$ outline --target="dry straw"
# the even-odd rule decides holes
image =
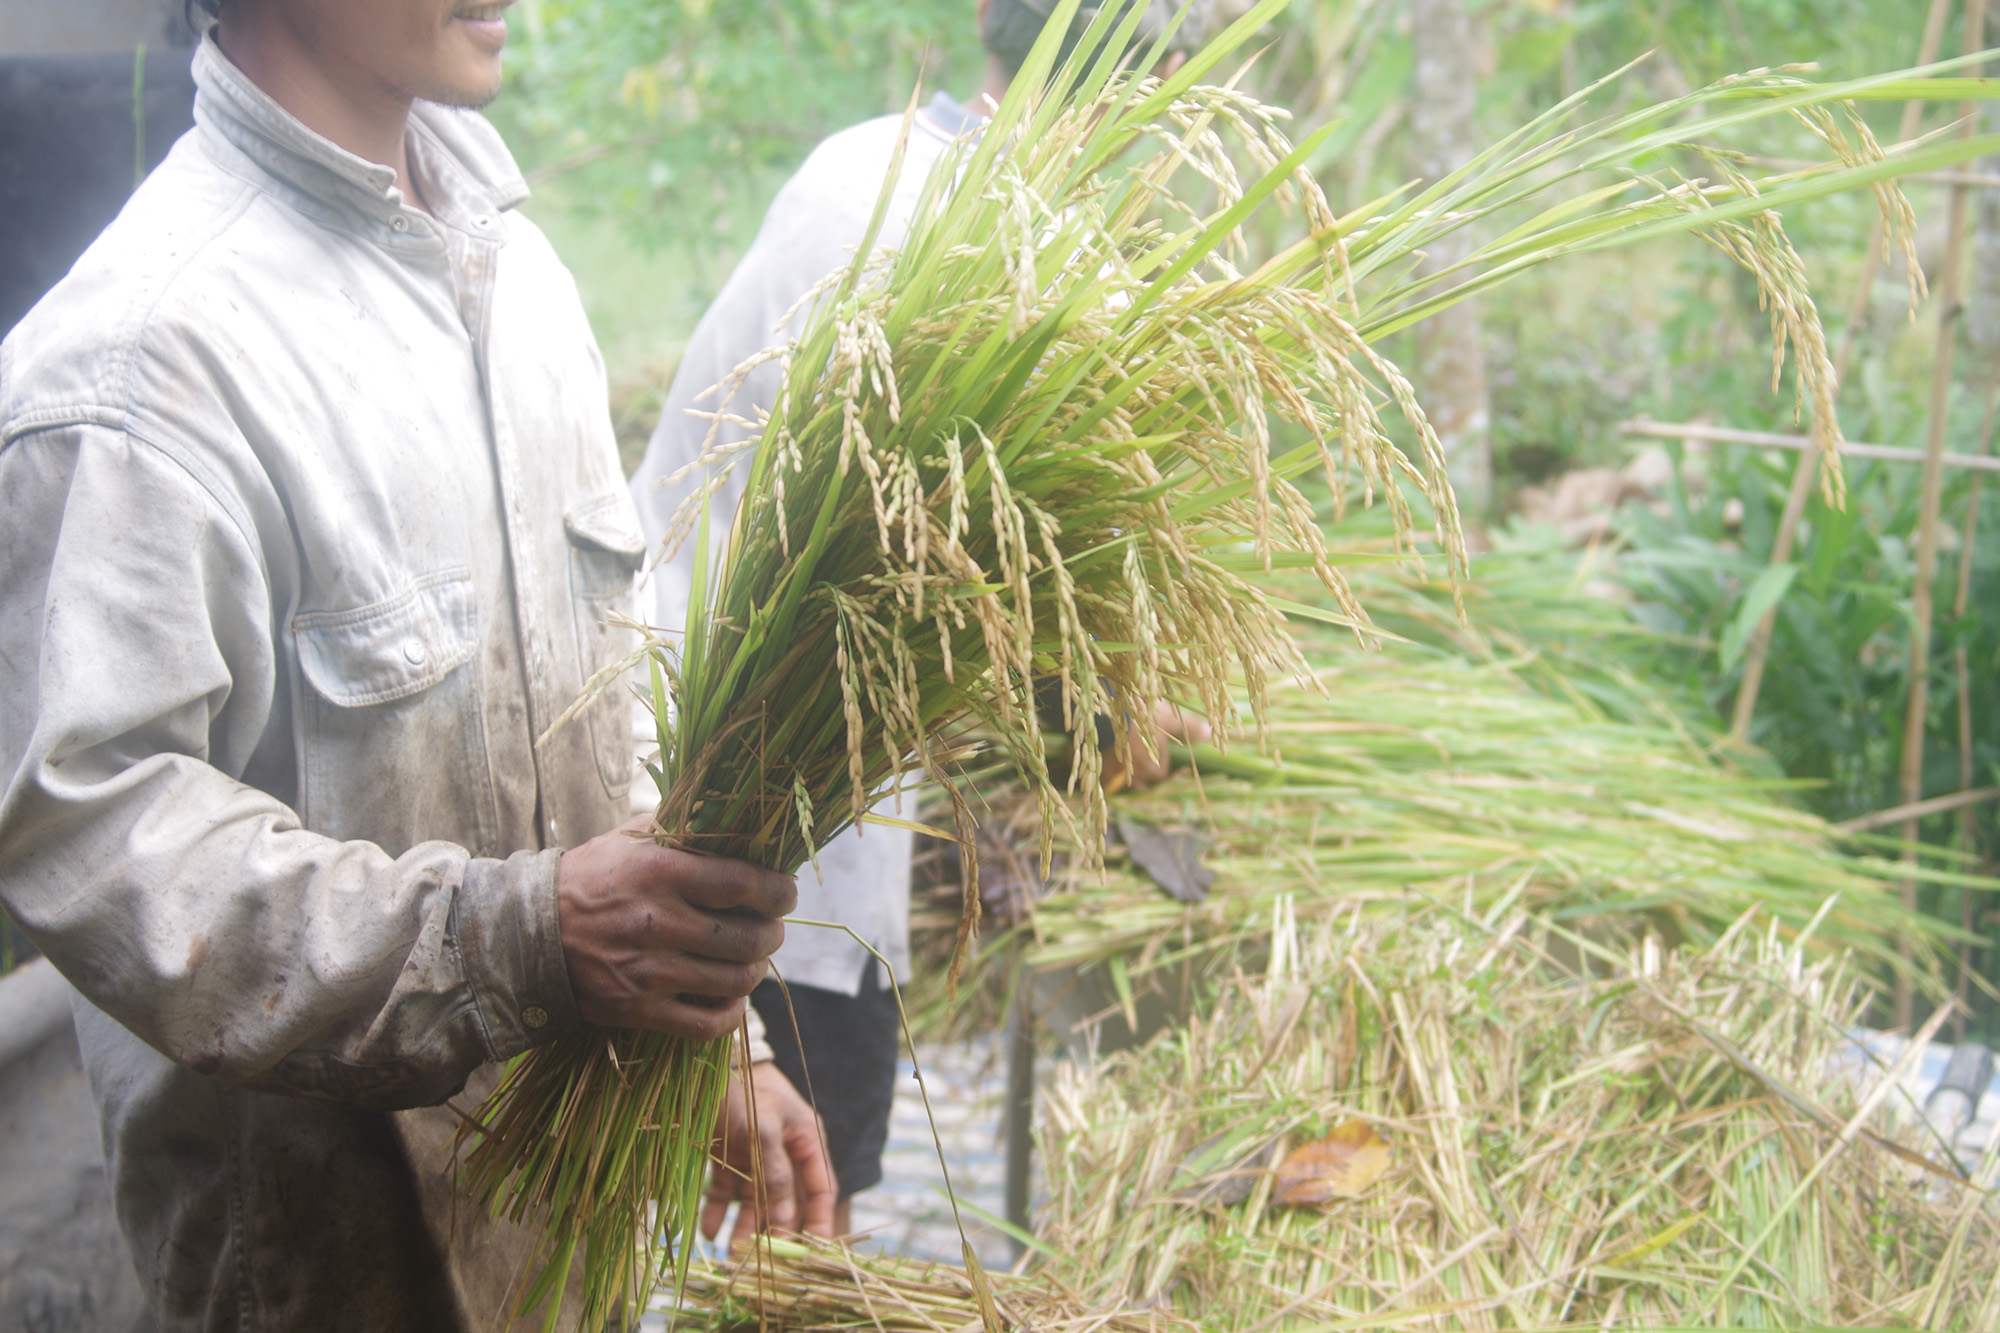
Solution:
[[[1039,1144],[1047,1195],[1029,1268],[1000,1288],[1000,1322],[1011,1331],[1198,1327],[1206,1333],[1309,1333],[1405,1327],[1451,1330],[1854,1326],[1986,1329],[2000,1313],[2000,1150],[1989,1150],[1967,1176],[1920,1123],[1901,1081],[1948,1009],[1891,1065],[1872,1064],[1848,1036],[1870,994],[1839,957],[1811,954],[1752,911],[1705,948],[1668,949],[1651,937],[1616,952],[1506,907],[1480,916],[1442,907],[1300,925],[1281,902],[1267,925],[1264,965],[1217,985],[1192,1021],[1136,1051],[1058,1066],[1042,1110]],[[682,1319],[708,1328],[963,1333],[985,1323],[966,1273],[851,1255],[837,1247],[776,1245],[742,1266],[697,1270]],[[1292,1152],[1342,1126],[1342,1137],[1387,1144],[1387,1169],[1309,1207],[1280,1202]]]
[[[737,1264],[700,1264],[690,1271],[678,1321],[716,1329],[758,1328],[799,1332],[873,1329],[877,1333],[982,1333],[986,1325],[978,1288],[968,1269],[852,1250],[848,1246],[809,1239],[764,1240],[753,1256]],[[999,1329],[1064,1333],[1197,1333],[1191,1323],[1160,1311],[1100,1309],[1042,1278],[996,1273],[986,1279]]]
[[[1050,1200],[1041,1217],[1047,1278],[1106,1310],[1161,1302],[1217,1333],[1421,1325],[1436,1328],[1905,1326],[1978,1329],[2000,1310],[2000,1222],[1990,1192],[2000,1160],[1989,1154],[1969,1181],[1920,1124],[1898,1083],[1920,1046],[1892,1069],[1868,1071],[1848,1037],[1868,997],[1841,959],[1810,955],[1753,912],[1704,949],[1666,950],[1653,938],[1616,952],[1510,911],[1475,916],[1435,907],[1395,921],[1364,917],[1298,927],[1280,906],[1262,973],[1231,978],[1200,1018],[1140,1051],[1058,1069],[1040,1135]],[[1389,1171],[1357,1196],[1319,1207],[1281,1207],[1253,1152],[1268,1145],[1271,1159],[1349,1120],[1363,1121],[1392,1146]],[[1234,1204],[1219,1189],[1232,1175],[1248,1184]]]
[[[710,580],[704,497],[692,500],[699,580],[684,641],[653,656],[662,841],[790,870],[911,774],[946,783],[966,728],[977,724],[1037,793],[1043,826],[1087,847],[1104,827],[1096,739],[1081,727],[1069,803],[1046,765],[1036,694],[1053,688],[1067,721],[1109,712],[1118,749],[1129,745],[1125,721],[1171,696],[1210,714],[1221,738],[1259,722],[1270,685],[1303,669],[1284,622],[1288,612],[1358,626],[1363,617],[1295,480],[1316,471],[1336,496],[1385,500],[1407,550],[1421,526],[1457,565],[1462,548],[1437,443],[1405,380],[1371,343],[1444,305],[1557,255],[1680,231],[1703,233],[1750,267],[1772,303],[1774,337],[1798,345],[1807,397],[1824,398],[1818,325],[1772,207],[1936,164],[1936,145],[1887,166],[1852,115],[1825,117],[1834,163],[1765,182],[1660,178],[1643,170],[1678,145],[1774,114],[1808,118],[1864,83],[1816,89],[1784,75],[1752,74],[1711,92],[1724,110],[1701,115],[1693,98],[1567,130],[1583,103],[1574,98],[1442,182],[1335,214],[1306,165],[1327,131],[1292,145],[1280,113],[1210,79],[1286,2],[1263,0],[1166,80],[1120,73],[1119,58],[1144,6],[1105,5],[1075,57],[1057,70],[1058,40],[1079,7],[1065,0],[988,128],[929,178],[900,251],[874,250],[888,190],[855,261],[820,290],[756,452],[719,572]],[[581,1248],[587,1320],[600,1321],[647,1291],[669,1238],[687,1237],[723,1058],[654,1033],[582,1031],[527,1055],[481,1112],[470,1176],[497,1209],[547,1220],[556,1256],[530,1296],[562,1286]],[[1435,235],[1533,202],[1541,209],[1451,273],[1417,277],[1415,255]],[[1314,570],[1336,612],[1280,603],[1247,576],[1275,566]],[[1244,223],[1278,208],[1303,240],[1255,264]],[[1412,450],[1397,448],[1383,414],[1402,417]],[[1565,182],[1609,172],[1613,184],[1578,193]]]

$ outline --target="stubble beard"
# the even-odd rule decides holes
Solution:
[[[472,90],[445,85],[416,94],[417,99],[452,108],[479,111],[490,105],[498,96],[501,88],[496,84],[493,88]]]
[[[497,78],[492,85],[470,87],[445,81],[420,86],[409,93],[413,100],[422,101],[457,109],[481,110],[493,102],[501,90],[501,83]]]

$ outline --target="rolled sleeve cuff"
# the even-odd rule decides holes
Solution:
[[[754,1006],[746,1003],[745,1010],[746,1032],[749,1064],[769,1063],[775,1060],[775,1055],[769,1044],[765,1025],[759,1012]]]
[[[559,848],[536,852],[519,852],[503,860],[476,858],[468,862],[457,913],[458,938],[466,979],[482,1017],[492,1060],[505,1060],[577,1026],[580,1020],[570,985],[559,925],[556,884]]]

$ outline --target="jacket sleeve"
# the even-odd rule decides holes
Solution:
[[[557,927],[554,850],[486,860],[445,842],[425,842],[394,858],[372,843],[338,841],[305,831],[287,804],[242,779],[265,761],[289,783],[290,730],[274,637],[288,609],[274,604],[257,543],[185,458],[110,427],[84,424],[41,430],[0,447],[0,884],[5,909],[87,999],[180,1065],[233,1083],[386,1109],[435,1103],[453,1094],[477,1064],[507,1058],[577,1022]]]

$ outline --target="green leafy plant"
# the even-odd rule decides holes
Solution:
[[[985,131],[930,177],[901,250],[874,252],[884,201],[855,261],[822,286],[760,440],[719,573],[708,579],[705,493],[688,510],[702,576],[684,640],[651,659],[661,746],[657,838],[790,870],[911,774],[952,786],[960,746],[975,724],[1035,792],[1047,829],[1099,847],[1105,819],[1092,715],[1108,715],[1116,752],[1141,742],[1131,724],[1170,700],[1208,716],[1219,744],[1261,738],[1270,683],[1305,670],[1285,617],[1315,617],[1366,635],[1365,616],[1297,480],[1317,474],[1335,504],[1382,501],[1402,552],[1415,551],[1419,514],[1453,570],[1464,558],[1439,447],[1407,382],[1375,344],[1440,309],[1558,257],[1663,236],[1697,233],[1750,271],[1771,305],[1775,354],[1798,348],[1801,392],[1823,408],[1831,391],[1817,316],[1774,208],[1872,185],[1895,228],[1907,221],[1889,178],[1990,146],[1934,144],[1887,163],[1844,98],[1928,89],[1887,78],[1816,87],[1784,74],[1749,74],[1690,97],[1585,123],[1582,95],[1535,120],[1444,179],[1334,214],[1307,166],[1334,126],[1290,142],[1281,115],[1213,76],[1286,2],[1265,0],[1165,79],[1122,73],[1115,58],[1140,13],[1106,5],[1076,56],[1056,70],[1057,40],[1078,8],[1067,0]],[[659,1034],[587,1031],[528,1053],[485,1107],[468,1167],[486,1196],[518,1218],[546,1217],[556,1254],[530,1300],[560,1291],[581,1247],[586,1319],[602,1319],[644,1293],[663,1259],[660,1233],[685,1245],[723,1056]],[[1830,148],[1827,164],[1756,180],[1717,157],[1715,181],[1679,178],[1647,167],[1719,130],[1793,116]],[[1441,235],[1484,219],[1494,236],[1459,267],[1419,272],[1417,252]],[[1263,209],[1290,207],[1300,236],[1256,262],[1243,227]],[[1313,572],[1333,609],[1275,598],[1258,578],[1281,567]],[[1074,733],[1067,775],[1048,766],[1040,715],[1052,702]],[[1385,416],[1401,416],[1408,450],[1393,441]],[[960,921],[963,947],[977,918],[974,899]]]

